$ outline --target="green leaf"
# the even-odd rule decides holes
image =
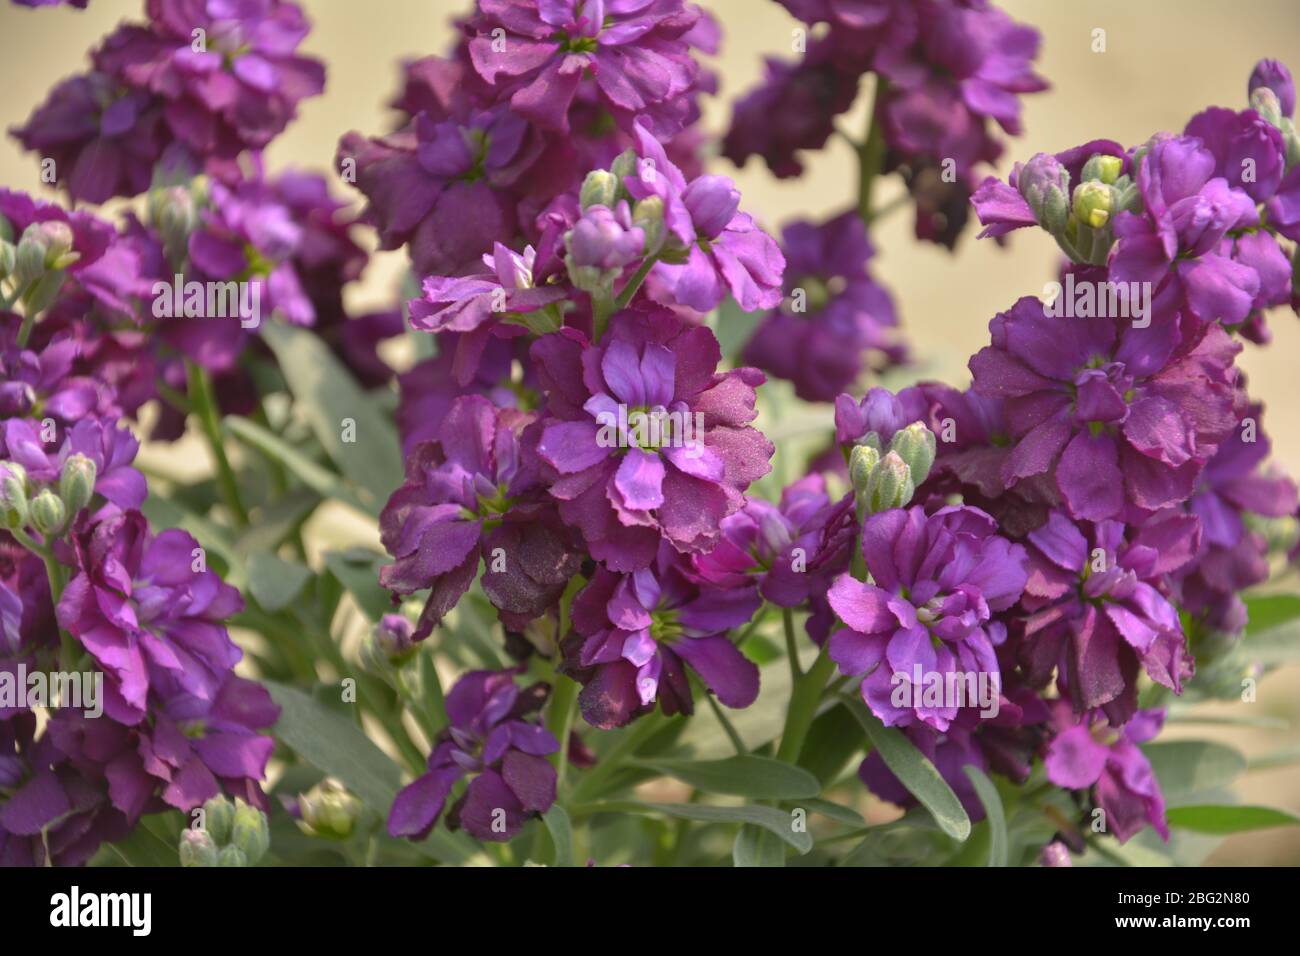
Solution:
[[[1209,741],[1190,740],[1161,742],[1144,745],[1142,749],[1150,761],[1167,803],[1171,805],[1186,802],[1192,795],[1226,787],[1245,771],[1247,765],[1244,756],[1232,747]]]
[[[275,612],[288,607],[300,594],[313,575],[310,569],[300,564],[285,561],[272,554],[256,551],[249,559],[249,575],[248,588],[252,595],[266,611]]]
[[[226,416],[222,422],[222,429],[247,445],[279,462],[308,488],[323,497],[341,501],[365,513],[377,516],[384,501],[365,500],[336,474],[319,464],[274,433],[251,421],[237,416]]]
[[[645,803],[640,806],[650,811],[698,822],[711,823],[734,823],[751,824],[765,829],[793,847],[801,854],[806,854],[812,849],[813,841],[810,833],[795,831],[792,825],[793,819],[790,813],[776,808],[756,805],[732,806],[718,806],[714,805]]]
[[[765,314],[761,312],[746,313],[732,297],[728,296],[717,310],[709,318],[709,323],[713,328],[724,359],[736,356],[752,335]]]
[[[555,847],[554,867],[570,867],[574,865],[573,856],[573,839],[571,822],[567,812],[559,803],[555,803],[542,817]]]
[[[1221,835],[1286,826],[1300,826],[1300,817],[1279,809],[1258,806],[1209,805],[1188,805],[1167,810],[1166,818],[1169,826],[1205,834]]]
[[[830,801],[819,799],[812,799],[804,801],[805,808],[837,822],[853,827],[866,827],[866,821],[858,812],[850,808]]]
[[[336,778],[365,805],[385,819],[401,783],[401,769],[354,724],[299,690],[270,681],[263,682],[282,711],[273,729],[275,736],[300,757],[326,774]],[[427,839],[416,845],[421,851],[444,863],[465,863],[473,854],[473,848],[467,839],[434,830]]]
[[[308,331],[281,323],[270,323],[262,328],[262,338],[274,352],[300,412],[305,416],[329,457],[348,478],[367,491],[372,504],[382,504],[403,479],[403,461],[399,440],[390,419],[384,415],[320,338]],[[354,441],[344,441],[344,420],[355,422]]]
[[[957,797],[931,762],[898,730],[884,726],[858,699],[848,704],[866,732],[871,743],[887,766],[905,787],[931,814],[941,829],[952,838],[963,842],[970,837],[971,825],[969,818]]]
[[[786,852],[780,840],[768,830],[744,823],[738,830],[733,847],[733,865],[740,868],[759,867],[784,867]]]
[[[1288,594],[1272,594],[1247,597],[1245,601],[1248,617],[1248,634],[1253,634],[1271,629],[1300,618],[1300,596]]]
[[[357,548],[344,551],[329,551],[324,553],[323,558],[327,568],[351,594],[360,609],[373,624],[393,609],[390,594],[379,584],[378,575],[380,566],[388,560],[386,556],[365,548]]]
[[[320,496],[309,489],[299,488],[291,491],[280,498],[261,508],[252,525],[240,533],[235,543],[236,549],[245,554],[257,551],[274,551],[309,517],[321,500]]]
[[[718,760],[700,761],[659,758],[634,762],[639,765],[672,777],[706,792],[744,796],[756,799],[771,800],[807,798],[818,796],[821,788],[817,778],[807,771],[784,762],[764,757],[745,755]]]
[[[963,769],[975,788],[976,793],[984,807],[990,835],[989,867],[1006,867],[1008,863],[1008,837],[1005,815],[1001,799],[994,784],[983,771],[973,765],[966,765]]]

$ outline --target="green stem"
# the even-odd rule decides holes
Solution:
[[[777,755],[777,759],[793,764],[797,763],[807,734],[816,715],[823,691],[834,669],[834,662],[830,659],[827,649],[823,646],[811,668],[794,683],[785,722]]]
[[[563,793],[568,763],[569,744],[576,707],[579,685],[567,676],[557,673],[554,680],[545,718],[545,726],[556,738],[560,744],[560,750],[551,757],[557,768],[557,794]]]
[[[587,772],[574,788],[571,798],[573,804],[588,800],[600,793],[601,789],[618,770],[622,769],[622,762],[625,758],[634,756],[638,749],[651,737],[665,726],[666,722],[658,713],[639,718],[608,751],[600,756],[596,766]]]
[[[54,557],[52,552],[47,548],[41,552],[51,592],[52,604],[57,609],[61,599],[65,585],[64,569]],[[81,655],[78,643],[66,629],[59,627],[60,643],[60,668],[67,673],[75,670],[77,658]]]
[[[745,756],[748,752],[743,740],[716,700],[714,696],[705,689],[703,693],[706,700],[739,756]]]
[[[793,608],[782,608],[783,623],[787,654],[793,682],[797,682],[804,674],[799,661],[797,642],[794,627]]]
[[[877,110],[882,102],[886,84],[883,78],[877,75],[875,92],[872,105],[868,116],[868,132],[866,140],[858,147],[859,169],[859,185],[858,208],[860,216],[865,223],[869,223],[873,217],[872,208],[872,192],[874,183],[883,165],[886,147],[882,125],[876,121]]]
[[[36,315],[34,311],[29,314],[24,314],[18,334],[16,342],[19,349],[25,348],[29,339],[35,323]]]
[[[614,310],[619,311],[627,307],[636,293],[658,261],[657,256],[652,256],[644,261],[615,299],[614,304]]]
[[[218,485],[226,504],[241,527],[249,524],[248,513],[242,502],[237,482],[222,441],[220,422],[220,414],[210,379],[205,370],[192,361],[186,360],[189,397],[194,411],[198,417],[216,463]]]

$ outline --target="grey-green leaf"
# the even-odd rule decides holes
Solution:
[[[1185,803],[1196,794],[1220,789],[1229,785],[1245,771],[1247,765],[1244,756],[1232,747],[1210,741],[1181,740],[1146,744],[1142,749],[1150,761],[1166,801],[1171,805]]]
[[[928,810],[942,830],[952,838],[963,842],[970,837],[971,824],[968,816],[955,794],[931,762],[898,730],[884,726],[859,700],[853,700],[849,705],[865,730],[872,745],[887,766],[911,794]]]
[[[252,595],[265,610],[275,612],[288,607],[300,594],[312,576],[311,570],[303,565],[285,561],[274,555],[264,552],[254,552],[249,559],[249,577],[248,586]]]
[[[1008,834],[1003,804],[995,786],[985,773],[974,765],[967,765],[962,769],[970,779],[981,802],[984,807],[990,835],[989,867],[1004,867],[1008,865]]]
[[[736,795],[765,800],[812,798],[820,793],[820,783],[810,772],[785,762],[759,756],[745,755],[716,760],[701,761],[660,758],[638,761],[640,765],[672,777],[705,792]]]
[[[710,823],[747,823],[762,827],[793,847],[801,854],[811,851],[813,844],[812,836],[805,830],[796,830],[794,825],[795,817],[790,813],[776,808],[756,805],[732,806],[722,806],[680,803],[676,804],[648,803],[641,805],[649,810],[692,821]]]
[[[766,829],[744,823],[738,830],[733,847],[733,863],[735,867],[784,867],[786,850],[780,839]]]
[[[572,826],[567,812],[559,803],[555,803],[542,817],[555,847],[554,867],[569,867],[574,866]]]

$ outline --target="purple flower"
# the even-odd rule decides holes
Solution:
[[[0,424],[0,458],[20,463],[33,481],[57,484],[64,462],[74,454],[84,455],[96,465],[95,492],[120,509],[130,510],[140,507],[148,492],[144,476],[132,466],[139,444],[128,428],[86,417],[66,432],[56,451],[47,451],[41,432],[31,420],[11,419]]]
[[[493,254],[482,256],[489,272],[463,277],[430,276],[423,281],[423,297],[409,302],[410,321],[413,328],[424,331],[465,333],[458,338],[454,372],[459,385],[467,385],[476,373],[480,357],[494,331],[502,335],[522,334],[523,328],[506,328],[502,321],[513,316],[524,316],[543,310],[565,298],[565,291],[557,287],[534,286],[533,267],[537,256],[531,245],[520,255],[497,242]]]
[[[401,595],[431,588],[415,639],[423,639],[475,581],[481,556],[499,548],[507,563],[484,578],[484,588],[503,611],[529,621],[552,605],[578,566],[561,531],[546,519],[547,501],[532,492],[539,491],[532,453],[522,448],[524,431],[534,420],[529,413],[496,408],[485,398],[472,394],[455,400],[439,429],[438,440],[417,446],[407,460],[407,482],[392,494],[381,516],[381,538],[396,561],[382,569],[379,583]]]
[[[23,320],[14,313],[0,312],[0,418],[31,416],[37,410],[64,426],[90,415],[109,414],[115,410],[115,396],[112,389],[91,377],[72,373],[74,365],[83,345],[73,334],[59,334],[38,348],[33,340],[26,349],[18,349],[17,336]]]
[[[1106,828],[1123,844],[1150,824],[1167,843],[1169,835],[1162,792],[1148,759],[1138,746],[1156,736],[1163,725],[1165,713],[1162,709],[1141,710],[1121,726],[1109,725],[1089,715],[1076,716],[1065,706],[1056,706],[1054,716],[1055,734],[1048,747],[1044,762],[1048,779],[1057,786],[1074,790],[1093,789],[1095,806],[1104,811]]]
[[[1068,213],[1072,187],[1081,183],[1083,166],[1093,156],[1112,156],[1121,159],[1120,175],[1129,174],[1131,163],[1123,146],[1111,140],[1094,140],[1054,155],[1043,153],[1036,154],[1025,164],[1015,163],[1006,183],[994,177],[987,177],[970,197],[981,223],[986,227],[977,238],[997,238],[1017,229],[1038,224],[1049,227],[1040,217],[1045,200],[1059,189],[1063,215]]]
[[[1295,86],[1289,69],[1279,61],[1272,59],[1262,59],[1255,65],[1248,82],[1248,94],[1261,87],[1269,88],[1278,99],[1282,114],[1287,117],[1292,117],[1295,107]]]
[[[677,0],[480,0],[477,13],[467,23],[469,57],[482,80],[505,91],[514,112],[545,128],[568,134],[570,106],[586,84],[593,88],[601,107],[628,130],[637,117],[665,138],[683,128],[690,106],[688,95],[697,80],[698,68],[684,37],[698,23],[700,12]]]
[[[549,488],[564,522],[580,530],[592,556],[616,571],[632,571],[652,563],[662,536],[681,552],[707,552],[719,541],[721,520],[743,506],[745,488],[768,472],[773,445],[749,424],[755,418],[755,388],[764,378],[753,368],[716,372],[721,350],[710,329],[685,326],[668,313],[625,311],[615,315],[603,340],[593,346],[573,331],[550,334],[535,342],[531,352],[550,403],[537,450],[542,460],[557,473]]]
[[[837,578],[830,590],[830,604],[847,627],[831,635],[828,653],[845,675],[865,675],[860,692],[870,708],[888,726],[906,726],[918,721],[944,731],[959,712],[958,702],[945,695],[934,701],[924,691],[937,677],[944,688],[979,674],[1000,694],[1001,674],[995,649],[1006,640],[1006,623],[998,617],[1018,601],[1027,579],[1024,548],[997,535],[997,522],[979,509],[957,506],[942,509],[929,517],[920,507],[893,510],[869,516],[862,531],[862,553],[874,584],[866,584],[846,574]]]
[[[57,607],[60,624],[79,641],[109,678],[105,684],[105,713],[114,720],[129,725],[139,723],[149,710],[148,696],[152,687],[174,687],[202,701],[213,701],[242,654],[227,634],[224,621],[244,607],[238,590],[223,583],[214,571],[196,569],[203,553],[197,541],[186,532],[171,529],[152,535],[142,514],[130,511],[109,517],[75,536],[76,572]]]
[[[785,260],[776,242],[739,209],[740,194],[731,180],[720,176],[702,176],[688,183],[682,173],[668,158],[661,144],[638,122],[636,130],[641,158],[637,175],[627,177],[625,186],[638,201],[654,196],[664,201],[666,233],[673,241],[670,258],[656,265],[654,272],[672,298],[671,304],[682,305],[705,314],[718,306],[729,292],[745,312],[774,308],[781,302],[781,283]]]
[[[282,0],[248,0],[234,5],[226,0],[147,0],[148,26],[122,25],[92,55],[96,69],[159,98],[171,133],[197,157],[232,160],[245,149],[262,150],[295,117],[299,101],[322,93],[326,73],[321,62],[294,53],[310,29],[299,6]],[[204,30],[202,51],[195,50],[195,30]]]
[[[856,211],[850,211],[820,226],[804,221],[789,224],[783,231],[783,246],[786,257],[785,298],[779,311],[769,313],[745,348],[745,360],[772,374],[793,381],[798,396],[809,401],[833,401],[839,393],[853,389],[870,357],[873,370],[880,370],[905,359],[905,349],[895,342],[892,332],[898,323],[890,295],[867,275],[867,262],[873,253],[866,230]]]
[[[586,209],[568,236],[567,244],[572,264],[580,268],[587,267],[602,270],[621,270],[643,258],[645,250],[645,236],[643,228],[632,225],[631,212],[626,201],[620,201],[614,210],[598,204]]]
[[[1260,224],[1258,212],[1248,193],[1229,184],[1238,181],[1240,169],[1233,171],[1231,181],[1216,173],[1220,163],[1199,138],[1164,136],[1152,140],[1138,161],[1136,180],[1145,208],[1141,215],[1124,210],[1114,220],[1114,234],[1120,239],[1110,261],[1110,278],[1116,282],[1149,283],[1156,315],[1166,315],[1185,308],[1205,323],[1218,319],[1229,325],[1242,322],[1250,311],[1261,282],[1255,270],[1222,254],[1221,243],[1231,231]],[[1225,146],[1225,157],[1229,150],[1256,151],[1264,143],[1260,158],[1266,159],[1269,137],[1261,128],[1238,143]]]
[[[71,77],[56,85],[44,103],[35,109],[23,127],[10,130],[25,149],[53,160],[70,197],[84,202],[101,203],[114,196],[136,196],[148,190],[156,163],[160,162],[171,133],[164,124],[161,104],[146,91],[125,86],[101,72],[92,72]]]
[[[426,773],[405,787],[396,795],[386,825],[391,836],[424,839],[438,822],[455,782],[471,775],[467,789],[448,813],[448,826],[453,829],[461,827],[478,839],[506,843],[518,833],[526,820],[549,809],[556,797],[556,770],[545,758],[559,750],[559,743],[549,731],[528,718],[542,706],[548,689],[541,683],[520,691],[515,682],[514,671],[474,671],[463,676],[446,696],[446,710],[451,725],[438,736],[428,760]],[[496,825],[503,810],[504,828]]]
[[[872,387],[860,401],[847,394],[840,394],[835,401],[836,441],[841,444],[856,444],[869,433],[876,433],[883,447],[887,447],[894,433],[915,421],[927,421],[929,405],[924,396],[917,388],[903,389],[896,394],[882,387]]]
[[[1014,448],[1003,464],[1002,476],[1007,485],[1054,470],[1056,483],[1068,508],[1077,517],[1097,520],[1118,516],[1127,500],[1151,511],[1189,498],[1200,469],[1237,422],[1234,410],[1236,371],[1232,363],[1239,346],[1217,325],[1206,326],[1192,343],[1181,343],[1177,323],[1157,320],[1145,328],[1109,319],[1050,318],[1039,300],[1027,296],[991,321],[992,343],[969,360],[977,394],[1003,400]]]
[[[1045,524],[1028,535],[1031,572],[1022,604],[1029,615],[1024,624],[1022,661],[1036,683],[1046,683],[1055,669],[1062,696],[1070,700],[1077,714],[1101,707],[1114,724],[1126,722],[1136,710],[1138,667],[1143,668],[1152,680],[1178,693],[1194,669],[1176,608],[1167,600],[1164,576],[1186,565],[1197,553],[1201,531],[1194,516],[1178,513],[1157,515],[1129,534],[1121,522],[1076,523],[1059,511],[1052,513]]]
[[[825,587],[827,574],[823,569],[819,575],[812,567],[819,552],[825,526],[833,511],[822,475],[812,474],[795,482],[783,490],[779,505],[751,497],[742,508],[720,522],[721,539],[713,551],[693,557],[695,571],[709,583],[726,588],[754,587],[765,600],[782,607],[797,607],[805,602],[814,588]]]
[[[517,352],[526,360],[526,351],[514,347],[525,340],[490,338],[470,382],[462,388],[453,373],[460,335],[450,332],[440,335],[438,355],[421,361],[399,377],[399,403],[396,416],[404,453],[408,456],[419,442],[437,439],[441,424],[455,399],[464,394],[482,394],[498,407],[514,407],[516,399],[509,386],[512,360]]]
[[[698,581],[684,558],[664,544],[651,566],[622,576],[602,567],[575,598],[571,609],[574,632],[564,643],[565,669],[584,685],[578,703],[586,722],[603,730],[620,726],[658,706],[665,715],[693,714],[694,704],[686,668],[694,672],[723,705],[741,709],[753,703],[759,691],[759,670],[732,642],[725,632],[748,622],[762,602],[754,588],[722,589]]]

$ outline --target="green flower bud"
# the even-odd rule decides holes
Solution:
[[[905,506],[911,501],[915,488],[906,462],[895,451],[890,451],[881,460],[871,474],[867,489],[869,511],[873,514]]]
[[[645,236],[645,248],[647,256],[657,254],[665,241],[664,204],[663,199],[655,195],[636,202],[632,212],[633,225],[643,229]]]
[[[230,842],[235,810],[234,804],[222,794],[209,799],[203,805],[203,811],[204,829],[212,836],[216,843],[223,845]]]
[[[636,175],[638,170],[639,158],[635,150],[629,148],[617,157],[611,166],[610,172],[620,186],[627,177]]]
[[[15,264],[11,271],[19,287],[25,287],[36,282],[45,274],[46,247],[37,239],[31,238],[24,232],[24,236],[17,245],[15,253]],[[28,232],[32,231],[30,226]]]
[[[1113,195],[1111,187],[1099,181],[1082,182],[1073,192],[1073,212],[1080,222],[1093,229],[1100,229],[1108,222],[1113,206]]]
[[[1114,184],[1120,176],[1123,166],[1123,158],[1115,156],[1102,154],[1096,154],[1089,158],[1082,170],[1082,180],[1087,181],[1099,181],[1108,185]]]
[[[850,453],[849,466],[850,479],[855,492],[860,497],[866,495],[871,474],[878,465],[881,457],[877,448],[861,444],[853,447]]]
[[[68,511],[62,500],[49,487],[40,491],[30,503],[30,516],[33,527],[45,537],[58,537],[67,529]]]
[[[97,476],[97,468],[93,460],[82,454],[77,453],[70,456],[64,463],[60,477],[59,494],[70,514],[74,515],[88,505],[93,497],[95,483]]]
[[[1068,221],[1070,180],[1069,171],[1051,154],[1039,153],[1032,157],[1019,172],[1017,180],[1019,191],[1030,207],[1040,225],[1054,235],[1058,235],[1065,227]]]
[[[16,264],[16,249],[13,244],[5,240],[0,240],[0,279],[4,278],[14,271]]]
[[[921,422],[916,422],[895,433],[890,445],[890,451],[895,452],[908,466],[914,486],[923,483],[928,475],[935,459],[937,448],[936,436]]]
[[[27,475],[24,467],[16,462],[7,462],[0,465],[0,516],[3,526],[10,528],[21,528],[27,526],[29,519],[29,506],[27,490]]]
[[[233,845],[228,845],[222,849],[218,857],[216,865],[219,867],[246,867],[250,865],[246,854],[237,847]]]
[[[231,831],[231,845],[239,848],[246,857],[249,865],[256,865],[265,854],[269,846],[270,840],[269,827],[266,815],[258,808],[237,800]]]
[[[1262,85],[1250,93],[1250,105],[1267,123],[1281,130],[1283,118],[1280,101],[1272,89]]]
[[[580,205],[584,212],[592,206],[599,205],[612,209],[618,200],[621,180],[611,172],[604,170],[594,170],[587,175],[581,187],[580,196]]]
[[[298,825],[306,834],[332,839],[345,839],[351,835],[362,810],[362,803],[337,781],[327,778],[298,798],[299,817]]]
[[[210,834],[206,830],[186,828],[181,835],[178,850],[181,867],[212,867],[217,866],[219,851]]]

